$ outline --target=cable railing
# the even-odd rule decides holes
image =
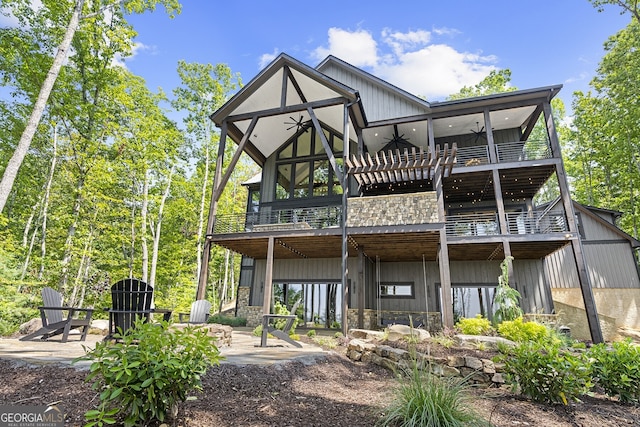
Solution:
[[[531,213],[506,213],[507,226],[508,234],[536,234],[563,233],[569,231],[563,214],[536,212]],[[497,213],[490,213],[463,214],[446,216],[446,231],[448,236],[453,237],[486,236],[495,235],[500,234],[500,227]]]
[[[501,143],[495,145],[496,156],[498,163],[516,162],[530,160],[538,160],[552,158],[552,153],[549,141],[543,140],[529,140],[527,141],[521,141]],[[489,148],[486,144],[481,146],[462,147],[458,147],[456,155],[458,160],[454,167],[463,167],[483,165],[490,163]]]
[[[507,213],[507,217],[508,229],[510,234],[537,234],[560,233],[567,232],[568,229],[564,214],[536,212],[530,213]]]
[[[488,146],[474,146],[472,147],[461,147],[457,149],[456,157],[457,161],[454,167],[474,166],[487,164],[490,162],[489,155]]]
[[[496,150],[498,162],[502,163],[523,161],[530,160],[539,160],[553,157],[552,156],[550,145],[548,141],[544,140],[530,140],[526,141],[511,142],[496,144]]]
[[[475,214],[463,214],[446,216],[446,232],[448,236],[456,237],[473,236],[483,236],[499,234],[499,225],[497,215],[497,213],[479,213]]]
[[[214,226],[214,234],[226,234],[267,231],[299,230],[312,229],[337,228],[341,226],[342,218],[342,206],[327,206],[325,207],[297,208],[272,211],[268,212],[249,212],[245,213],[217,215]]]

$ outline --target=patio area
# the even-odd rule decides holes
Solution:
[[[233,328],[231,346],[224,346],[219,348],[221,354],[225,359],[220,363],[239,365],[264,365],[275,364],[294,360],[312,364],[316,359],[325,357],[328,352],[317,346],[301,342],[302,348],[296,348],[276,339],[269,339],[267,347],[260,347],[260,337],[254,336],[249,328]],[[10,360],[31,365],[58,364],[70,365],[74,359],[85,354],[85,348],[90,349],[94,348],[95,343],[103,339],[103,335],[89,334],[84,342],[78,341],[77,335],[70,335],[68,342],[64,343],[60,342],[60,336],[54,337],[46,341],[37,340],[27,341],[19,341],[19,338],[0,338],[0,359]],[[90,362],[85,361],[72,365],[87,370]]]

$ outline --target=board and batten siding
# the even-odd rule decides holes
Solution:
[[[612,232],[610,228],[599,222],[595,220],[588,215],[582,214],[580,216],[585,236],[584,237],[583,242],[594,240],[619,240],[621,235]]]
[[[617,242],[608,241],[604,242],[583,241],[583,251],[586,260],[590,281],[593,288],[609,289],[614,288],[640,288],[640,280],[634,258],[628,241],[621,240]],[[574,256],[570,246],[566,247],[548,256],[545,260],[545,267],[551,288],[579,288]]]
[[[405,97],[401,96],[366,78],[348,71],[344,68],[333,65],[328,65],[321,71],[326,75],[351,88],[358,90],[369,122],[423,114],[427,113],[427,109],[407,101]]]
[[[420,262],[381,262],[377,267],[375,262],[366,262],[364,277],[366,292],[366,308],[396,311],[421,312],[428,306],[428,311],[438,311],[440,297],[437,287],[440,283],[439,267],[437,262],[429,261],[424,263]],[[273,283],[317,283],[322,282],[341,283],[341,262],[339,258],[326,258],[324,259],[274,260],[273,271]],[[522,296],[521,306],[525,312],[549,312],[553,308],[550,290],[545,281],[543,263],[539,260],[514,261],[514,276],[510,281],[511,286],[518,290]],[[451,262],[451,279],[453,284],[473,286],[491,284],[497,285],[500,272],[500,262],[495,261],[487,262],[473,261],[475,262]],[[377,271],[379,272],[380,283],[412,283],[414,287],[414,298],[381,298],[379,307],[376,299]],[[256,267],[254,275],[254,288],[252,305],[261,305],[263,300],[262,292],[265,274],[266,260],[256,260]],[[358,258],[349,258],[349,266],[351,289],[351,308],[357,308],[358,294],[363,289],[358,278]]]

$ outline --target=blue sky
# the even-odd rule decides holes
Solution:
[[[463,85],[474,85],[493,69],[509,68],[512,72],[512,84],[521,90],[555,84],[565,85],[560,96],[569,108],[575,90],[586,91],[604,51],[602,47],[607,38],[626,26],[630,20],[629,15],[620,15],[618,8],[611,6],[600,14],[587,0],[433,1],[327,1],[319,2],[254,0],[234,1],[184,0],[182,13],[171,20],[162,10],[130,18],[138,33],[136,55],[126,60],[126,67],[145,78],[151,90],[161,87],[169,94],[179,83],[176,68],[178,60],[206,63],[225,63],[247,83],[277,54],[284,52],[314,67],[329,53],[417,95],[426,96],[428,100],[441,100],[449,94],[457,92]]]

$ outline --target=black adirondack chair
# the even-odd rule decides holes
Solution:
[[[130,278],[121,280],[116,283],[111,287],[112,303],[112,308],[108,310],[109,316],[109,333],[105,339],[111,339],[115,333],[126,333],[134,324],[137,319],[149,320],[150,316],[153,311],[151,307],[153,296],[153,287],[140,280]]]

